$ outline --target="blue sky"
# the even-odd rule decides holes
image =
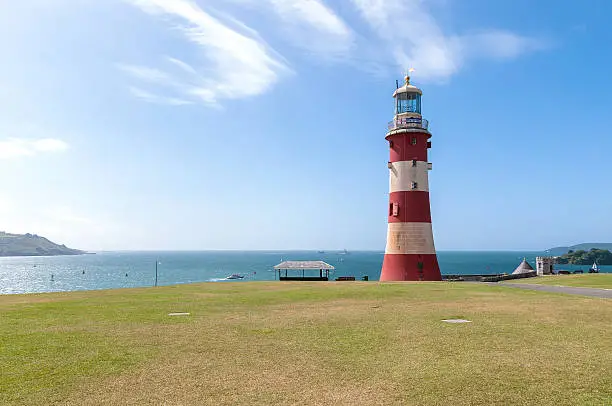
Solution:
[[[414,67],[413,81],[424,89],[423,110],[433,132],[430,180],[434,232],[437,249],[539,249],[585,241],[612,241],[612,169],[610,132],[612,105],[612,30],[606,17],[612,15],[612,4],[603,0],[580,3],[552,1],[422,0],[25,0],[0,4],[0,185],[0,230],[39,233],[66,245],[92,250],[143,249],[385,249],[388,182],[386,124],[392,117],[394,85],[408,66]]]

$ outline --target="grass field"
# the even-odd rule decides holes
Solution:
[[[503,283],[522,283],[548,285],[579,287],[601,288],[612,289],[612,274],[598,273],[600,274],[583,274],[561,275],[551,275],[532,278],[519,279],[505,282]]]
[[[190,405],[350,404],[361,405],[610,405],[612,401],[612,300],[544,293],[471,283],[403,283],[347,282],[313,283],[249,282],[245,283],[212,283],[153,288],[50,294],[0,296],[0,404],[143,405],[147,404]],[[447,318],[466,318],[473,323],[451,325],[440,321]],[[167,316],[171,312],[190,312],[190,316]]]

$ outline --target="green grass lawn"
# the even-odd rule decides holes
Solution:
[[[505,283],[522,283],[548,285],[566,286],[575,287],[580,287],[603,288],[612,289],[612,274],[598,273],[600,274],[583,274],[561,275],[550,275],[531,278],[520,279],[504,282]]]
[[[0,404],[44,405],[53,404],[96,405],[100,404],[233,405],[309,404],[400,405],[610,405],[612,400],[612,300],[607,300],[468,283],[410,283],[338,282],[322,283],[242,282],[238,283],[211,283],[153,288],[48,294],[0,296]],[[440,321],[447,318],[467,318],[472,324],[448,324]],[[167,316],[171,312],[191,312],[189,316]]]

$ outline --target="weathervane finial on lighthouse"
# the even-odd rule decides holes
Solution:
[[[410,74],[415,71],[415,69],[411,67],[406,71],[405,76],[405,81],[406,85],[409,85],[410,83]]]

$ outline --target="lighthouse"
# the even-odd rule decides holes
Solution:
[[[431,146],[431,134],[428,129],[428,121],[421,117],[421,103],[422,91],[410,83],[410,77],[407,73],[404,85],[397,88],[393,94],[395,103],[394,120],[388,124],[388,131],[385,138],[389,142],[390,156],[388,167],[390,174],[387,241],[380,279],[382,281],[440,281],[441,275],[434,245],[430,207],[428,172],[433,167],[428,161],[428,150]]]

